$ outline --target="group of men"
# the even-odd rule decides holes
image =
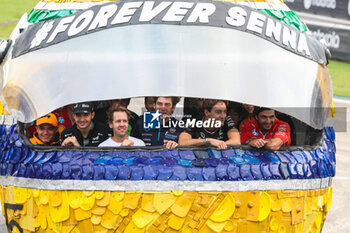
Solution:
[[[73,105],[73,119],[75,123],[71,126],[64,129],[59,136],[57,128],[58,122],[56,116],[51,113],[41,118],[36,121],[36,132],[30,140],[33,144],[39,145],[84,146],[114,147],[123,146],[164,146],[168,149],[173,149],[180,145],[195,146],[210,145],[222,150],[227,148],[228,145],[237,145],[242,144],[249,145],[256,148],[262,148],[272,150],[278,150],[280,147],[290,145],[291,141],[290,136],[290,128],[288,124],[277,119],[274,110],[266,108],[255,108],[255,119],[244,122],[240,131],[237,128],[233,120],[227,114],[227,102],[222,100],[214,100],[208,99],[203,101],[202,108],[202,115],[201,124],[191,124],[192,127],[182,128],[177,119],[172,116],[180,97],[156,97],[153,99],[145,99],[145,105],[158,113],[162,123],[159,128],[153,129],[144,128],[143,117],[137,118],[132,124],[132,128],[130,123],[131,115],[129,110],[121,104],[112,105],[107,112],[108,126],[94,120],[95,114],[93,103],[80,103]],[[165,128],[162,124],[169,125]]]

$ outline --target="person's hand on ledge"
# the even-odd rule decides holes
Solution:
[[[64,146],[80,146],[80,145],[75,136],[72,136],[68,137],[63,141],[61,145]]]
[[[169,140],[164,140],[164,145],[168,150],[172,150],[176,148],[178,144],[177,142]]]
[[[223,150],[227,149],[227,145],[224,141],[216,139],[210,138],[207,139],[207,143],[208,143],[213,146],[217,147],[218,149]]]
[[[121,146],[133,146],[134,144],[134,142],[128,139],[126,139],[122,142]]]

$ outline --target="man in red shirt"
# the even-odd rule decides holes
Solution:
[[[58,123],[57,128],[58,126],[58,132],[61,134],[64,129],[69,127],[73,125],[74,124],[73,115],[73,105],[68,105],[66,106],[58,109],[52,112],[57,117]]]
[[[256,107],[255,114],[255,120],[251,120],[244,123],[241,130],[241,143],[247,145],[258,148],[263,148],[271,150],[279,150],[280,147],[290,145],[291,141],[290,134],[290,126],[285,122],[276,119],[275,112],[274,110],[266,108],[260,108]]]

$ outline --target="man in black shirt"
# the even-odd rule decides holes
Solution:
[[[204,112],[203,124],[197,124],[196,123],[196,127],[188,128],[180,134],[179,141],[179,145],[188,145],[199,146],[207,144],[213,145],[219,149],[227,149],[227,145],[236,145],[240,144],[240,135],[238,130],[237,130],[233,121],[227,114],[227,102],[220,100],[204,100],[203,105]],[[197,126],[201,125],[201,127]]]
[[[95,123],[91,120],[94,118],[95,114],[92,103],[86,102],[88,103],[78,103],[73,106],[73,117],[75,121],[75,124],[65,129],[61,134],[61,146],[97,146],[104,141],[110,137],[109,129],[104,125],[98,122]]]

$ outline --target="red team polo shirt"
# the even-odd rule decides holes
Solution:
[[[270,130],[265,134],[261,133],[260,127],[257,121],[258,120],[251,120],[244,123],[241,130],[241,142],[242,144],[247,140],[251,138],[264,139],[269,139],[277,137],[283,140],[283,146],[287,146],[291,144],[290,132],[290,128],[289,124],[280,120],[276,119],[275,119],[274,123]]]

